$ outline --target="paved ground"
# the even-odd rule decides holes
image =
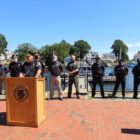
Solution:
[[[86,95],[82,95],[82,99],[78,100],[76,98],[68,99],[63,100],[65,101],[54,100],[50,101],[46,101],[46,105],[47,115],[46,121],[38,128],[24,127],[8,126],[6,125],[5,114],[6,109],[5,106],[5,101],[0,100],[0,140],[140,140],[140,99],[135,100],[130,98],[132,94],[128,94],[126,99],[117,98],[113,99],[108,98],[106,99],[101,99],[97,94],[97,97],[93,99]]]

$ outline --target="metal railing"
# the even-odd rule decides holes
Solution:
[[[129,91],[132,92],[133,90],[134,82],[133,84],[134,79],[133,81],[133,76],[130,72],[126,78],[126,88],[125,88],[128,93]],[[115,82],[115,78],[112,82],[112,76],[110,76],[110,81],[106,82],[108,81],[104,81],[104,90],[107,91],[112,92],[114,90]],[[87,73],[87,75],[85,75],[86,82],[87,88],[87,92],[91,92],[92,88],[92,76]],[[100,90],[99,85],[97,85],[96,90],[99,91]],[[118,91],[122,90],[121,89],[121,86],[120,84]],[[138,90],[140,91],[140,86],[139,84]]]

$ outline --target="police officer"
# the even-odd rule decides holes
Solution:
[[[97,83],[98,85],[99,83],[102,98],[104,98],[104,93],[103,82],[104,70],[105,70],[103,65],[101,63],[99,56],[96,56],[95,61],[97,62],[93,63],[93,64],[91,68],[92,72],[92,79],[93,77],[92,86],[93,86],[92,89],[92,97],[94,97],[96,93],[95,92]]]
[[[21,76],[22,74],[22,63],[20,62],[18,62],[18,56],[15,54],[13,54],[11,58],[11,61],[9,65],[10,75],[12,77],[23,77]]]
[[[44,77],[45,69],[45,65],[44,61],[43,61],[38,53],[35,53],[34,56],[34,60],[35,62],[40,63],[40,64],[42,68],[41,72],[41,76]]]
[[[27,57],[26,55],[27,60],[23,65],[22,71],[25,77],[40,77],[42,67],[41,67],[40,63],[39,63],[35,61],[34,60],[34,56],[33,58],[34,54],[35,53],[29,52],[28,51]]]
[[[54,54],[52,61],[53,62],[49,65],[48,70],[49,70],[51,74],[50,85],[50,99],[53,99],[54,91],[54,85],[56,85],[58,90],[59,98],[62,102],[63,98],[63,94],[62,96],[63,92],[62,94],[61,81],[60,75],[64,70],[62,64],[58,61],[58,57],[55,55]]]
[[[71,62],[69,62],[66,68],[68,70],[69,74],[69,78],[68,93],[68,98],[71,98],[72,91],[72,87],[73,83],[74,83],[76,90],[77,99],[80,99],[79,92],[79,86],[78,77],[78,73],[79,71],[78,66],[76,62],[76,56],[75,55],[71,55]]]
[[[2,94],[2,86],[4,78],[5,76],[6,78],[6,75],[9,71],[7,67],[4,65],[2,61],[0,61],[0,94]]]
[[[126,80],[126,76],[128,73],[128,68],[123,64],[123,60],[121,59],[118,60],[118,64],[115,68],[114,71],[116,78],[115,86],[114,89],[112,97],[116,97],[115,96],[120,84],[121,84],[122,90],[122,95],[124,100],[125,96],[125,90]]]
[[[134,93],[133,98],[137,98],[138,92],[138,87],[140,83],[140,58],[138,59],[137,60],[137,65],[133,68],[132,72],[134,76]]]

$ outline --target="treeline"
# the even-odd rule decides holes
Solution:
[[[64,62],[64,58],[66,58],[69,54],[73,54],[77,55],[77,59],[78,57],[81,61],[87,53],[91,50],[91,46],[90,45],[87,41],[83,40],[74,41],[76,42],[73,44],[71,44],[67,42],[64,40],[60,41],[62,42],[51,44],[53,45],[44,45],[44,46],[40,48],[36,47],[30,43],[27,43],[19,44],[14,52],[18,54],[19,56],[19,61],[25,61],[26,56],[29,50],[35,53],[39,53],[42,57],[48,66],[51,61],[53,53],[54,53],[59,57],[59,61]],[[111,47],[113,53],[118,57],[119,55],[120,47],[122,51],[122,58],[127,61],[129,58],[127,54],[128,50],[128,46],[125,44],[124,44],[122,40],[115,40],[112,46]],[[7,47],[8,43],[4,35],[0,34],[0,55],[3,54],[7,51]]]

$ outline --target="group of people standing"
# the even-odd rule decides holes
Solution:
[[[104,72],[105,68],[104,67],[101,63],[100,58],[97,56],[95,60],[97,61],[92,65],[91,71],[92,69],[92,76],[93,80],[92,85],[93,86],[92,89],[92,97],[94,97],[96,92],[95,93],[96,85],[99,84],[102,98],[106,97],[104,95],[104,89],[103,84],[104,86],[103,81]],[[124,64],[122,59],[120,59],[118,60],[118,64],[114,69],[114,73],[116,77],[115,85],[112,96],[111,96],[112,98],[115,97],[115,96],[120,84],[121,84],[122,90],[122,97],[125,98],[125,91],[126,81],[126,77],[128,73],[128,69]],[[137,59],[137,65],[133,68],[132,72],[134,76],[134,93],[133,98],[137,98],[138,94],[138,87],[140,83],[140,59]]]
[[[49,70],[51,74],[50,85],[50,95],[49,99],[51,100],[53,99],[54,91],[54,85],[56,84],[58,89],[59,99],[62,100],[63,100],[63,94],[61,86],[61,80],[60,76],[61,74],[64,70],[63,66],[62,65],[58,60],[58,57],[55,55],[54,54],[52,61],[52,62],[48,68],[48,70]],[[68,84],[69,82],[68,89],[68,96],[66,97],[71,98],[72,92],[72,85],[74,84],[76,89],[76,93],[77,99],[80,99],[79,92],[78,74],[79,71],[78,66],[76,62],[76,57],[75,55],[71,55],[71,60],[66,67],[67,70],[69,74],[69,80]]]
[[[9,67],[5,67],[1,62],[0,65],[0,94],[2,94],[2,81],[6,74],[10,72],[10,76],[13,77],[41,77],[41,76],[44,72],[44,65],[40,58],[38,54],[35,54],[31,52],[27,52],[29,53],[26,56],[26,62],[22,63],[18,61],[18,56],[15,54],[12,55],[10,65],[9,63]],[[49,71],[51,75],[50,82],[50,91],[49,98],[50,100],[53,99],[54,93],[54,85],[56,85],[58,89],[59,99],[62,100],[63,100],[63,94],[61,86],[61,80],[60,76],[61,74],[64,70],[63,66],[58,60],[58,58],[55,54],[52,58],[52,61],[48,67],[48,71]],[[71,98],[72,92],[72,86],[74,82],[76,89],[76,91],[77,99],[81,98],[79,97],[78,74],[79,69],[78,68],[75,59],[76,61],[76,59],[75,55],[71,55],[71,62],[67,65],[66,69],[68,70],[69,74],[69,85],[68,94],[68,98]]]
[[[6,78],[6,74],[10,72],[10,76],[13,77],[40,77],[43,67],[42,69],[41,61],[38,59],[34,59],[39,57],[37,53],[35,57],[35,54],[31,52],[27,52],[29,53],[26,55],[26,63],[25,61],[22,65],[22,63],[18,61],[18,56],[15,54],[12,55],[10,65],[9,63],[9,67],[4,66],[2,62],[0,62],[0,94],[2,94],[2,83],[5,76]]]
[[[9,63],[9,68],[5,67],[0,61],[0,94],[2,94],[2,81],[5,76],[6,73],[10,72],[10,76],[13,77],[39,77],[43,74],[44,70],[44,65],[40,58],[38,54],[35,54],[31,52],[29,52],[26,56],[26,62],[22,63],[18,61],[18,57],[16,54],[12,55],[10,65]],[[60,76],[63,71],[64,73],[64,68],[62,64],[58,61],[58,56],[54,55],[53,54],[52,61],[48,67],[48,71],[49,71],[51,75],[50,82],[50,89],[49,100],[52,100],[54,96],[54,85],[56,85],[58,90],[59,99],[63,101],[63,94],[61,86],[61,78]],[[105,69],[101,62],[100,58],[98,56],[95,58],[95,62],[91,67],[93,81],[92,82],[92,97],[94,97],[96,93],[96,85],[99,84],[102,98],[104,98],[105,97],[104,92],[104,79],[103,81],[104,73]],[[80,99],[79,88],[78,74],[79,70],[78,66],[76,62],[76,57],[75,55],[71,55],[71,59],[69,63],[67,64],[66,69],[67,70],[69,75],[68,88],[68,93],[67,97],[71,99],[72,93],[72,87],[74,83],[76,90],[76,95],[77,99]],[[116,77],[115,86],[111,97],[115,97],[115,96],[120,84],[121,84],[122,90],[122,97],[125,98],[125,93],[126,77],[128,73],[128,69],[124,64],[122,59],[118,59],[118,64],[114,69],[114,73]],[[137,65],[133,68],[132,72],[134,76],[134,93],[133,98],[137,98],[138,94],[138,87],[140,83],[140,59],[137,59]]]

